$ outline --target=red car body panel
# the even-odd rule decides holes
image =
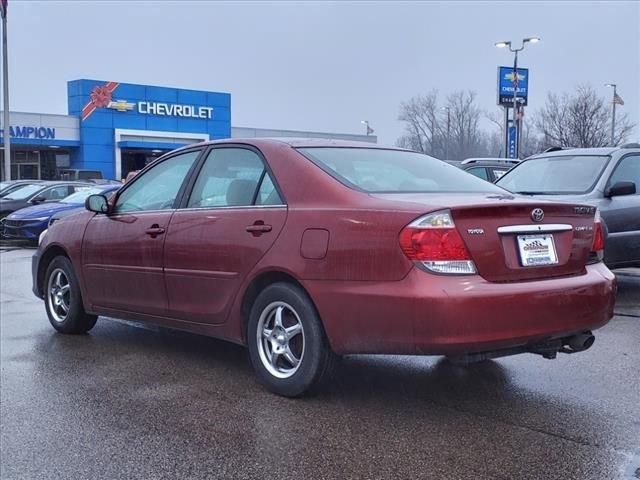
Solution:
[[[379,353],[440,354],[486,351],[599,328],[613,316],[615,278],[602,263],[586,266],[592,239],[593,216],[576,213],[571,205],[520,198],[507,194],[368,194],[344,186],[294,149],[296,145],[334,146],[333,141],[291,142],[262,139],[218,143],[249,146],[262,152],[283,194],[286,207],[169,210],[158,213],[99,215],[87,212],[68,217],[54,224],[40,247],[44,257],[51,247],[63,249],[74,265],[81,284],[85,309],[93,313],[156,323],[245,343],[243,300],[252,282],[263,274],[277,272],[288,275],[304,287],[317,308],[332,348],[338,353]],[[401,230],[419,216],[448,207],[480,274],[457,276],[437,275],[420,270],[401,251],[398,238]],[[545,208],[544,223],[570,224],[572,229],[555,235],[559,264],[551,267],[519,267],[514,236],[497,234],[498,226],[534,223],[528,215],[535,206]],[[258,222],[273,226],[271,231],[256,236],[245,228]],[[156,237],[144,233],[155,224],[167,232]],[[486,235],[472,236],[467,230],[482,228]],[[352,145],[342,142],[339,146],[367,147],[357,143]]]
[[[178,211],[172,217],[165,242],[164,255],[164,266],[170,316],[193,322],[220,324],[227,320],[231,306],[242,282],[274,243],[287,218],[287,208],[283,207],[252,209],[198,209]],[[250,234],[246,228],[260,222],[272,228],[270,232]]]
[[[602,264],[589,265],[584,275],[531,282],[493,283],[478,277],[440,277],[438,282],[424,282],[425,273],[415,268],[403,281],[382,283],[360,282],[308,282],[304,285],[313,294],[333,349],[339,353],[364,353],[453,354],[479,352],[523,345],[558,336],[563,337],[602,326],[613,314],[614,275]]]
[[[167,315],[167,295],[163,271],[163,253],[164,235],[150,235],[145,232],[152,227],[167,228],[172,214],[171,209],[167,211],[117,215],[97,215],[90,219],[84,234],[82,268],[85,279],[86,295],[95,309],[104,307],[143,312],[154,315]]]

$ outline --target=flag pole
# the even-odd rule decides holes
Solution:
[[[8,70],[7,28],[7,2],[3,0],[2,11],[2,25],[3,29],[2,38],[3,62],[3,104],[4,108],[3,115],[4,133],[3,131],[4,149],[4,180],[11,180],[11,167],[10,163],[11,159],[10,150],[10,126],[9,103]]]
[[[612,110],[611,136],[611,146],[615,146],[615,132],[616,112],[616,105],[617,89],[617,85],[613,84],[612,83],[613,87]]]

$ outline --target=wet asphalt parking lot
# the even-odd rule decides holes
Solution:
[[[230,478],[284,478],[577,479],[640,479],[640,271],[620,273],[616,317],[596,334],[596,342],[590,350],[551,361],[529,354],[458,368],[437,357],[350,356],[343,359],[331,384],[312,397],[290,400],[267,393],[254,378],[245,349],[215,339],[103,318],[87,336],[66,336],[55,333],[48,323],[42,302],[31,295],[30,249],[15,249],[0,253],[1,479]]]

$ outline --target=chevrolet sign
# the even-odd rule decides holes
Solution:
[[[213,108],[200,106],[167,103],[144,101],[140,101],[138,104],[138,113],[142,114],[166,116],[174,116],[190,118],[207,119],[212,119],[213,113]]]
[[[115,109],[116,110],[121,112],[130,111],[134,109],[135,105],[134,103],[131,103],[124,100],[117,100],[115,101],[110,101],[107,106],[107,108]]]

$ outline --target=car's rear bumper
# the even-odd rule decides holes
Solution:
[[[602,326],[612,317],[616,285],[614,276],[603,263],[587,266],[585,275],[512,283],[491,283],[478,276],[435,276],[414,268],[403,281],[395,282],[304,282],[317,306],[333,349],[339,353],[456,354],[487,351],[524,345],[552,338],[564,337]]]

